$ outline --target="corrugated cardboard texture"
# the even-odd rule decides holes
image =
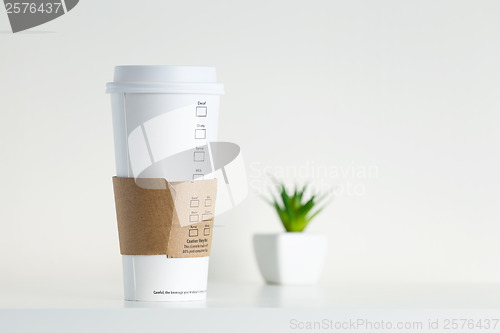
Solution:
[[[128,255],[166,255],[173,258],[200,257],[209,256],[213,229],[213,217],[217,188],[217,180],[203,180],[168,183],[165,179],[159,178],[140,179],[113,177],[113,181],[121,254]]]

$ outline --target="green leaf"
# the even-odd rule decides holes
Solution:
[[[308,213],[314,206],[315,205],[314,201],[315,197],[314,194],[310,199],[310,200],[306,202],[303,206],[298,209],[298,215],[301,217],[305,217]]]
[[[312,219],[324,209],[328,202],[323,203],[322,207],[313,212],[314,209],[319,203],[324,201],[329,196],[329,192],[322,195],[311,195],[309,199],[304,201],[304,195],[308,188],[308,184],[301,186],[295,185],[293,189],[288,193],[284,185],[285,184],[280,184],[274,179],[276,185],[280,186],[280,194],[276,197],[272,194],[272,201],[265,199],[263,199],[274,207],[284,227],[287,232],[299,232],[304,230]]]
[[[307,223],[308,223],[317,215],[326,207],[324,206],[322,207],[317,210],[310,216],[306,218]]]
[[[293,221],[294,214],[293,213],[290,202],[290,198],[283,184],[282,186],[281,197],[285,208],[291,222],[292,221]]]

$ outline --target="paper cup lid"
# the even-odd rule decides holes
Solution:
[[[215,67],[181,66],[115,66],[114,81],[106,84],[106,93],[156,93],[197,94],[213,94],[220,95],[224,94],[224,85],[217,83]]]

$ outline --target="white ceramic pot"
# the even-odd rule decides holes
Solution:
[[[323,234],[296,232],[289,232],[278,234],[255,234],[253,239],[256,258],[260,271],[266,282],[274,284],[290,285],[313,284],[317,282],[323,269],[326,257],[327,241],[327,236]]]

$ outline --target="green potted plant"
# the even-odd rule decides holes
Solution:
[[[327,245],[327,236],[324,234],[303,232],[309,224],[323,209],[325,204],[318,208],[318,204],[322,203],[326,197],[314,195],[306,197],[308,185],[295,189],[289,193],[284,185],[280,183],[280,194],[269,202],[275,209],[284,227],[286,232],[275,234],[254,234],[254,248],[257,261],[260,271],[266,282],[274,284],[315,284],[319,278],[325,262]]]

